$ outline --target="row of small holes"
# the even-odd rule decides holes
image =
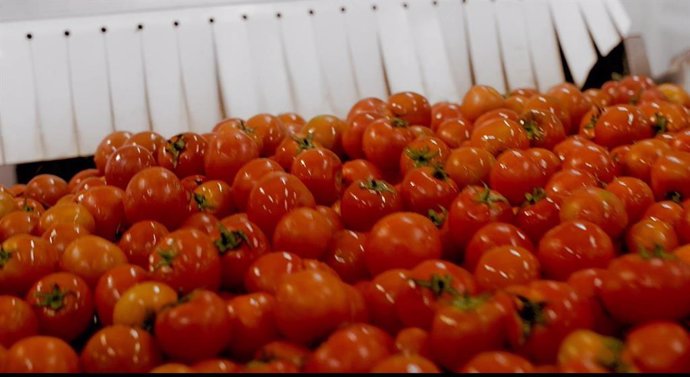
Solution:
[[[137,30],[143,30],[144,27],[142,23],[137,25]],[[244,20],[248,20],[248,14],[242,14],[241,17]],[[178,27],[180,23],[176,19],[173,23],[174,27]],[[64,34],[68,38],[70,35],[70,31],[65,29]],[[309,15],[314,15],[315,12],[312,8],[308,10]],[[346,11],[346,7],[342,6],[339,10],[343,13],[347,12]],[[27,39],[31,40],[33,36],[30,32],[26,36]],[[408,8],[408,2],[403,2],[402,4],[403,8]],[[105,27],[101,27],[101,32],[106,33],[108,28]],[[435,0],[431,2],[434,6],[438,6],[438,2],[439,1]],[[280,12],[276,13],[276,18],[281,18],[282,14]],[[372,10],[375,11],[377,10],[377,5],[372,5]],[[213,23],[215,22],[214,18],[209,18],[209,23]]]

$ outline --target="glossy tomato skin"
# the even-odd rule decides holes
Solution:
[[[188,201],[186,193],[178,178],[173,173],[166,169],[158,167],[144,169],[132,178],[125,191],[124,203],[126,216],[129,223],[133,223],[144,220],[153,220],[159,222],[172,230],[184,220],[186,210]]]
[[[242,166],[253,159],[259,157],[259,147],[253,139],[240,131],[234,130],[213,135],[208,141],[208,145],[204,157],[204,170],[207,178],[221,180],[229,184],[232,183],[237,173]]]
[[[233,335],[228,345],[228,350],[233,356],[242,360],[249,359],[259,350],[267,344],[279,338],[278,330],[276,326],[275,318],[276,302],[274,296],[268,293],[260,292],[237,296],[227,301],[227,306]]]
[[[337,117],[332,115],[319,115],[309,120],[302,130],[305,134],[313,136],[313,140],[320,145],[331,150],[339,156],[343,156],[344,154],[342,142],[342,135],[347,126],[345,122]]]
[[[481,115],[487,112],[504,106],[504,100],[502,95],[495,89],[489,86],[481,85],[475,85],[467,91],[462,101],[461,108],[463,115],[473,122]]]
[[[431,127],[431,121],[432,109],[427,99],[423,96],[414,92],[400,92],[390,96],[387,101],[387,105],[394,116],[404,120],[412,126],[417,125],[427,127]]]
[[[275,154],[270,157],[273,160],[279,164],[284,170],[289,171],[291,168],[293,162],[298,155],[307,150],[318,147],[323,147],[320,143],[314,140],[314,135],[312,134],[299,133],[297,134],[283,139],[276,150]]]
[[[492,167],[490,175],[490,184],[492,188],[502,194],[508,201],[514,205],[522,204],[526,199],[526,194],[532,194],[536,188],[540,188],[544,186],[548,177],[545,172],[538,164],[536,160],[532,159],[526,151],[514,150],[508,150],[498,156],[496,164]]]
[[[350,117],[348,117],[347,126],[343,132],[342,139],[343,148],[347,156],[352,159],[359,159],[365,157],[362,147],[362,138],[367,127],[374,121],[383,117],[381,114],[373,112],[360,112]]]
[[[38,234],[40,233],[39,224],[39,217],[30,212],[22,211],[15,211],[6,215],[0,219],[0,240],[4,241],[16,235],[27,235]]]
[[[127,263],[126,255],[122,252],[118,246],[100,237],[92,235],[86,235],[78,238],[74,241],[70,243],[61,257],[60,264],[61,269],[75,274],[84,279],[90,287],[94,287],[101,276],[110,269],[115,266]]]
[[[158,149],[162,148],[165,143],[165,139],[159,134],[155,132],[149,131],[143,131],[132,135],[123,145],[136,145],[141,146],[149,150],[153,156],[157,156]]]
[[[496,162],[496,158],[489,152],[481,148],[467,147],[461,147],[451,151],[444,165],[445,170],[451,178],[461,190],[469,185],[479,185],[488,182],[490,172],[493,166]]]
[[[153,337],[144,330],[121,325],[116,325],[103,328],[93,335],[86,344],[80,355],[81,365],[84,371],[90,373],[116,372],[145,373],[162,363],[159,349]]]
[[[231,186],[223,181],[217,180],[210,180],[203,183],[194,189],[191,195],[191,199],[194,210],[205,213],[211,214],[217,217],[223,217],[228,215],[233,212],[234,208]]]
[[[690,368],[690,337],[685,329],[677,323],[662,321],[658,321],[635,327],[627,336],[625,350],[630,357],[632,362],[641,372],[664,373],[686,373]]]
[[[358,159],[345,162],[342,166],[342,187],[345,189],[349,187],[354,181],[370,179],[381,180],[383,176],[380,170],[372,163],[364,159]]]
[[[291,169],[291,173],[301,181],[310,190],[318,204],[326,205],[330,205],[338,199],[342,191],[342,164],[340,159],[333,151],[323,148],[313,148],[302,153],[294,159]]]
[[[451,232],[455,242],[464,247],[478,229],[487,224],[493,221],[512,223],[513,217],[512,208],[505,197],[490,189],[477,186],[467,186],[456,198],[450,206],[448,219]]]
[[[236,175],[231,187],[232,195],[234,204],[239,210],[244,211],[246,208],[249,195],[251,191],[258,181],[267,174],[273,172],[281,172],[285,170],[275,161],[267,158],[261,158],[259,159],[255,159],[242,166]]]
[[[589,221],[598,225],[610,236],[614,238],[620,235],[628,224],[628,217],[623,202],[614,194],[606,190],[592,187],[577,190],[561,204],[560,215],[561,221],[578,220]]]
[[[596,145],[589,145],[577,149],[577,153],[572,153],[565,158],[562,165],[564,170],[569,169],[579,170],[587,172],[595,176],[599,182],[608,183],[613,179],[615,172],[615,165],[609,153],[604,149]]]
[[[199,230],[208,235],[212,235],[216,230],[218,226],[219,220],[214,215],[202,212],[198,212],[193,214],[189,216],[181,226],[181,228],[194,228]]]
[[[471,123],[464,118],[450,118],[441,123],[438,127],[435,132],[436,137],[443,141],[449,148],[457,148],[470,139],[473,128]]]
[[[94,301],[100,324],[107,325],[113,325],[113,313],[115,305],[126,290],[135,285],[148,279],[146,271],[142,268],[138,266],[130,264],[123,264],[112,268],[102,275],[94,289]]]
[[[0,298],[0,312],[4,313],[0,318],[0,346],[8,348],[21,339],[37,335],[39,330],[38,321],[30,305],[25,301],[20,298],[8,295],[2,295]]]
[[[563,83],[554,86],[547,91],[547,94],[556,99],[560,105],[570,116],[570,122],[574,125],[579,124],[580,120],[589,109],[591,105],[583,93],[574,85],[570,83]]]
[[[443,101],[445,102],[439,102],[435,104],[431,107],[431,121],[430,128],[435,131],[437,130],[440,124],[449,119],[453,119],[464,118],[460,105],[455,103],[449,102]]]
[[[362,141],[362,146],[364,154],[368,160],[384,171],[393,170],[397,170],[399,165],[400,157],[404,149],[410,142],[414,140],[414,136],[409,127],[406,121],[396,118],[391,120],[382,118],[374,121],[367,127],[364,133]]]
[[[690,303],[687,299],[690,289],[690,265],[678,259],[666,257],[663,252],[654,250],[643,253],[628,254],[618,258],[610,264],[602,285],[600,295],[606,308],[613,318],[620,322],[628,324],[637,324],[648,321],[657,320],[676,320],[686,317],[690,311]]]
[[[404,148],[403,152],[400,157],[400,172],[404,175],[414,168],[429,166],[443,165],[450,151],[447,145],[437,137],[425,135],[418,137]]]
[[[535,371],[535,367],[527,360],[513,353],[501,351],[486,351],[476,355],[471,359],[462,367],[461,372],[468,373],[529,373]]]
[[[420,355],[396,354],[382,360],[371,369],[371,373],[411,373],[415,372],[426,373],[440,373],[439,369],[432,361]]]
[[[63,179],[57,176],[48,174],[42,174],[34,177],[27,183],[24,195],[29,198],[36,200],[46,207],[53,206],[60,198],[68,193],[68,185]]]
[[[240,371],[240,366],[234,362],[227,359],[217,358],[212,358],[214,359],[209,359],[198,362],[192,366],[193,371],[199,373],[234,373]]]
[[[155,330],[155,336],[163,351],[166,355],[185,361],[197,361],[215,356],[226,347],[232,335],[232,330],[228,311],[225,302],[213,292],[201,289],[193,292],[182,302],[174,306],[164,309],[156,315]]]
[[[360,100],[355,103],[350,109],[348,113],[347,118],[349,120],[359,113],[368,112],[381,115],[392,115],[386,101],[379,98],[373,97],[368,97]]]
[[[5,367],[3,372],[10,373],[76,373],[80,372],[79,360],[78,356],[72,347],[62,340],[58,338],[47,336],[32,336],[23,339],[15,343],[7,352],[5,359]]]
[[[429,332],[423,329],[415,327],[409,327],[399,331],[395,338],[395,347],[400,353],[407,354],[416,354],[430,358],[429,341]]]
[[[424,260],[441,258],[441,243],[439,231],[430,220],[419,214],[407,212],[401,212],[385,216],[374,225],[367,237],[365,244],[365,262],[370,273],[374,275],[390,269],[399,268],[412,268]]]
[[[123,292],[120,298],[116,303],[113,312],[113,323],[116,325],[120,324],[134,327],[149,328],[153,326],[156,314],[165,307],[171,306],[178,301],[178,296],[175,290],[166,284],[153,281],[143,281],[132,286]]]
[[[58,337],[68,342],[73,340],[83,333],[92,322],[94,310],[92,292],[84,280],[73,274],[60,272],[48,275],[37,281],[27,294],[26,299],[33,309],[39,324],[40,330],[42,334]]]
[[[617,106],[607,107],[597,118],[596,122],[593,129],[594,133],[593,141],[602,146],[609,148],[613,148],[620,145],[630,144],[638,140],[653,137],[653,131],[651,126],[638,108],[632,105],[619,105]]]
[[[246,212],[249,219],[260,227],[266,235],[272,235],[277,224],[284,214],[295,208],[302,207],[314,207],[316,203],[314,197],[307,187],[297,178],[293,175],[281,172],[275,172],[265,175],[262,179],[258,181],[255,187],[251,190]]]
[[[542,236],[560,222],[559,214],[560,210],[559,206],[552,200],[548,198],[543,190],[536,190],[518,210],[515,216],[515,224],[523,231],[527,234],[530,239],[536,243],[540,240]]]
[[[20,234],[9,238],[3,242],[0,248],[0,268],[0,291],[4,294],[12,294],[22,296],[31,288],[34,283],[44,276],[54,272],[58,266],[59,256],[56,250],[48,242],[41,238],[24,234]]]
[[[301,131],[306,123],[306,121],[303,117],[296,113],[292,112],[285,113],[280,113],[277,117],[284,125],[288,135],[291,135]]]
[[[104,174],[107,158],[121,146],[130,139],[132,135],[130,132],[122,131],[115,131],[104,138],[97,147],[94,154],[94,161],[96,168],[100,174]]]
[[[114,240],[120,236],[125,229],[126,222],[123,201],[125,193],[122,189],[111,186],[101,186],[92,188],[77,196],[76,201],[86,208],[93,217],[95,224],[94,233],[109,240]]]
[[[220,257],[210,237],[196,229],[182,229],[164,236],[152,251],[149,257],[148,271],[153,279],[169,284],[172,288],[184,294],[189,293],[196,289],[203,289],[216,290],[220,287],[221,279]]]
[[[158,165],[173,171],[180,179],[191,175],[204,174],[204,156],[208,143],[201,135],[190,132],[186,132],[174,136],[167,140],[163,147],[158,150],[157,157]]]
[[[401,185],[401,191],[404,208],[410,211],[426,215],[429,210],[440,207],[447,208],[455,198],[459,191],[456,183],[452,180],[441,166],[434,167],[421,167],[410,170],[405,176]]]
[[[527,133],[528,138],[532,147],[538,147],[551,149],[566,138],[565,130],[560,120],[553,113],[536,109],[532,109],[524,112],[520,118],[520,123]]]
[[[652,167],[659,158],[671,150],[670,146],[662,141],[657,139],[646,139],[634,143],[623,157],[622,162],[624,174],[640,179],[650,184],[651,173]]]
[[[690,197],[690,152],[673,151],[667,153],[658,159],[652,167],[650,176],[651,186],[657,200],[663,200],[667,199],[676,200],[684,200]]]
[[[659,248],[670,251],[675,249],[679,244],[678,237],[673,227],[669,224],[663,221],[653,218],[646,218],[630,226],[626,235],[626,242],[628,251],[633,253],[648,250],[652,250]]]
[[[496,118],[486,121],[479,127],[474,128],[470,141],[470,146],[485,149],[493,155],[496,156],[502,152],[509,149],[528,149],[530,144],[527,133],[521,125],[515,121],[499,118]]]
[[[393,341],[390,336],[382,330],[372,325],[358,323],[350,325],[335,332],[311,354],[306,363],[304,371],[314,373],[362,373],[367,372],[379,362],[391,354],[393,350]]]
[[[478,229],[470,240],[465,249],[464,260],[464,266],[470,271],[474,271],[479,260],[485,252],[497,246],[518,246],[531,251],[535,250],[532,242],[524,231],[511,224],[500,222],[493,222],[485,225]]]
[[[126,145],[117,149],[108,159],[106,163],[104,175],[107,184],[123,189],[126,189],[128,183],[133,176],[140,171],[149,167],[156,166],[155,159],[149,150],[139,145]]]
[[[266,292],[275,295],[279,282],[286,276],[292,273],[303,270],[304,266],[302,258],[294,254],[286,252],[276,252],[272,253],[268,253],[257,258],[250,266],[245,275],[244,284],[248,292]]]
[[[606,190],[616,195],[623,203],[630,222],[638,221],[643,215],[647,208],[654,203],[654,195],[650,187],[643,181],[639,179],[631,177],[616,177],[611,183],[606,186]]]
[[[545,191],[548,198],[556,204],[560,206],[566,198],[570,197],[573,192],[581,188],[596,187],[598,186],[598,182],[595,176],[588,172],[574,169],[563,169],[563,170],[556,172],[548,181],[545,187]]]
[[[350,230],[361,231],[368,231],[378,220],[386,215],[402,210],[402,199],[397,189],[392,185],[382,180],[370,179],[354,181],[344,192],[340,202],[341,214],[344,225]]]
[[[335,232],[331,238],[326,252],[324,256],[324,262],[336,271],[342,280],[351,284],[368,279],[369,275],[364,259],[366,234],[349,230],[342,229]]]
[[[162,238],[169,233],[168,229],[161,223],[151,220],[143,220],[133,224],[122,236],[119,241],[118,245],[127,257],[129,263],[142,267],[148,267],[148,259],[151,251]]]
[[[74,203],[66,203],[49,208],[40,218],[37,230],[42,233],[46,231],[49,228],[57,224],[78,224],[84,226],[89,232],[93,232],[95,229],[95,220],[86,207],[80,204]]]
[[[335,229],[330,225],[326,216],[314,209],[310,208],[296,208],[285,214],[278,223],[274,232],[272,245],[276,249],[291,252],[303,258],[320,259],[326,251],[332,234]]]
[[[474,277],[480,290],[491,292],[503,289],[512,286],[520,284],[525,284],[537,280],[540,276],[540,266],[539,261],[529,250],[516,246],[499,246],[488,250],[480,258],[474,271]]]

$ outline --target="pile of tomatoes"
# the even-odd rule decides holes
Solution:
[[[629,76],[583,92],[567,82],[542,93],[524,88],[504,95],[487,86],[473,86],[459,103],[443,102],[432,105],[422,95],[406,91],[385,99],[367,98],[356,103],[345,119],[323,114],[306,121],[295,113],[225,119],[206,134],[182,133],[167,140],[154,132],[114,132],[101,142],[94,154],[95,168],[82,171],[68,181],[46,174],[0,191],[0,372],[516,372],[690,372],[690,96],[675,84],[657,85],[644,76]]]

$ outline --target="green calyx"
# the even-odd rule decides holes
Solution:
[[[186,144],[185,140],[184,140],[182,135],[176,135],[167,142],[165,146],[165,150],[171,154],[173,158],[173,167],[176,167],[177,165],[180,154],[184,151]]]
[[[408,122],[400,118],[393,118],[391,121],[391,125],[396,128],[404,128],[409,126]]]
[[[306,150],[315,148],[316,146],[313,141],[314,136],[312,132],[308,132],[306,136],[302,137],[294,136],[292,136],[293,141],[295,141],[297,145],[297,149],[295,155],[296,155]]]
[[[433,293],[435,297],[439,297],[446,293],[455,296],[459,296],[460,294],[452,285],[453,280],[451,275],[445,275],[441,276],[437,274],[433,274],[430,279],[411,279],[411,281],[415,283],[416,286],[423,288],[428,289]]]
[[[529,337],[536,326],[546,324],[547,320],[544,312],[547,304],[546,302],[539,302],[533,301],[521,295],[517,295],[515,296],[518,306],[517,314],[521,320],[522,330],[522,334],[524,338]]]
[[[40,292],[35,294],[35,297],[39,300],[36,306],[48,308],[52,310],[57,311],[64,307],[64,299],[68,294],[68,292],[63,292],[58,284],[54,284],[51,291],[47,292]]]
[[[544,133],[537,123],[535,119],[526,119],[521,121],[521,125],[526,132],[529,140],[542,140],[544,136]]]
[[[447,218],[447,211],[444,207],[439,207],[439,210],[429,209],[427,213],[427,218],[429,218],[436,227],[440,229],[444,224]]]
[[[674,192],[669,192],[665,195],[667,199],[679,204],[683,201],[683,196],[680,192],[676,191],[672,191]]]
[[[483,192],[480,192],[475,200],[479,203],[490,205],[494,203],[501,202],[508,203],[508,200],[500,194],[493,192],[485,183]]]
[[[200,211],[211,210],[216,209],[214,208],[216,207],[209,203],[209,202],[205,196],[201,194],[195,192],[194,194],[193,192],[193,199],[197,207]]]
[[[372,191],[378,193],[391,192],[395,192],[392,186],[386,182],[381,180],[378,180],[371,178],[368,179],[360,183],[360,188]]]
[[[663,115],[660,113],[655,113],[655,121],[652,127],[655,132],[656,135],[662,134],[668,131],[668,118]]]
[[[639,246],[638,254],[645,260],[659,259],[666,260],[673,260],[677,258],[674,254],[668,253],[662,245],[657,244],[650,250],[643,246]]]
[[[464,295],[456,296],[451,305],[461,310],[466,311],[474,310],[485,303],[489,298],[490,296],[486,294],[476,296]]]
[[[4,268],[5,265],[9,262],[12,257],[12,252],[8,251],[3,248],[0,248],[0,268]]]
[[[531,193],[526,193],[525,196],[525,204],[532,205],[546,198],[547,197],[546,192],[543,188],[539,187],[534,189]]]
[[[163,249],[156,252],[160,258],[160,262],[159,260],[154,267],[155,271],[156,270],[163,267],[172,267],[172,264],[178,253],[173,249]]]
[[[221,224],[219,224],[220,237],[214,243],[216,247],[222,255],[229,251],[237,250],[244,244],[250,245],[249,244],[248,238],[244,232],[240,230],[229,230]]]
[[[414,167],[422,167],[431,165],[433,161],[439,157],[439,152],[432,152],[428,147],[424,147],[420,149],[406,148],[405,151],[406,156],[412,160],[414,164]]]

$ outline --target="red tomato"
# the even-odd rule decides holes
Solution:
[[[162,309],[156,316],[154,329],[157,342],[165,354],[178,360],[191,361],[197,361],[216,356],[227,346],[232,335],[230,316],[224,301],[214,293],[200,288],[188,295],[182,302]]]
[[[567,107],[563,107],[560,101],[554,96],[547,94],[545,95],[535,94],[530,96],[523,106],[523,113],[535,109],[550,112],[557,116],[564,128],[566,134],[570,134],[574,132],[574,128],[578,125],[571,123],[571,117],[569,113],[569,109]]]
[[[446,144],[438,138],[433,136],[420,136],[406,146],[400,158],[400,172],[404,175],[414,168],[429,166],[443,165],[450,151]]]
[[[191,195],[193,203],[193,207],[200,212],[208,213],[217,217],[221,217],[229,215],[233,211],[234,207],[231,186],[224,182],[219,180],[210,180],[203,183],[194,189]]]
[[[347,126],[344,130],[342,136],[342,142],[343,148],[348,157],[355,159],[364,158],[364,153],[362,147],[362,138],[367,127],[374,121],[383,117],[381,114],[374,112],[360,112],[350,117],[348,117]]]
[[[654,195],[650,187],[643,181],[639,179],[631,177],[618,177],[606,186],[606,190],[616,195],[623,203],[630,222],[634,222],[640,219],[649,206],[654,203]]]
[[[378,362],[371,370],[371,373],[440,373],[439,368],[432,362],[426,358],[418,355],[414,355],[396,354]]]
[[[70,243],[61,257],[60,266],[64,271],[70,272],[84,279],[90,287],[95,286],[98,280],[105,272],[118,265],[127,263],[127,257],[118,246],[100,237],[91,235],[83,235]]]
[[[455,103],[449,102],[439,102],[435,104],[431,107],[431,121],[430,128],[435,131],[437,131],[438,127],[447,120],[452,119],[464,118],[460,105]]]
[[[88,340],[81,353],[81,364],[84,371],[88,373],[118,372],[137,373],[146,373],[161,363],[161,357],[158,346],[152,336],[144,330],[121,325],[117,325],[102,328]]]
[[[342,164],[342,187],[348,188],[354,181],[372,179],[378,180],[382,179],[382,175],[379,169],[374,165],[368,161],[363,159],[359,159],[355,160],[351,160]]]
[[[479,117],[474,121],[473,128],[474,129],[482,127],[484,123],[490,120],[495,119],[502,119],[511,120],[517,122],[520,120],[520,116],[515,111],[505,108],[497,108],[499,109],[492,110],[485,113]]]
[[[411,125],[416,125],[428,127],[431,126],[432,109],[427,99],[420,94],[413,92],[400,92],[390,96],[387,101],[387,105],[393,116],[401,119]]]
[[[189,216],[181,226],[181,228],[193,228],[199,230],[208,235],[212,235],[217,229],[219,221],[216,217],[210,214],[206,213],[199,212]]]
[[[126,145],[117,149],[108,159],[105,167],[104,176],[107,184],[118,188],[125,189],[132,177],[140,171],[149,167],[156,166],[156,162],[153,156],[149,150],[139,145]]]
[[[606,268],[615,256],[615,250],[610,237],[596,224],[586,221],[567,221],[553,228],[544,235],[539,243],[537,255],[546,276],[556,280],[566,280],[574,272],[589,268]]]
[[[399,331],[395,339],[395,344],[396,348],[400,353],[407,354],[415,354],[430,358],[431,353],[429,349],[429,335],[428,331],[415,327],[409,327]]]
[[[86,207],[82,205],[74,203],[67,203],[49,208],[40,218],[38,230],[41,234],[51,227],[58,224],[75,224],[84,226],[89,232],[93,232],[95,229],[95,220]]]
[[[214,179],[221,180],[229,184],[233,182],[237,173],[243,165],[255,158],[259,157],[259,148],[252,138],[240,131],[235,130],[216,134],[209,138],[207,147],[204,157],[204,170],[208,179]]]
[[[380,329],[371,325],[358,323],[343,328],[336,331],[312,353],[303,370],[308,373],[366,373],[379,362],[391,354],[393,350],[393,341],[389,335]]]
[[[462,189],[470,185],[480,185],[488,181],[491,169],[496,162],[496,158],[490,153],[484,149],[471,147],[461,147],[451,151],[444,165],[445,170],[453,181],[457,184],[458,188]]]
[[[338,199],[342,191],[342,164],[340,159],[333,151],[323,148],[313,148],[300,153],[294,160],[291,169],[291,173],[301,181],[310,190],[318,204],[330,205]]]
[[[690,152],[671,151],[658,158],[652,166],[650,177],[651,183],[651,187],[657,200],[671,199],[679,202],[684,200],[690,198]]]
[[[365,112],[369,112],[382,115],[391,115],[390,110],[386,102],[381,99],[374,97],[368,97],[358,101],[353,105],[348,114],[347,117],[348,120],[352,119],[355,115]]]
[[[287,113],[280,113],[277,117],[284,125],[288,135],[292,135],[300,132],[306,123],[305,119],[296,113],[289,112]]]
[[[560,217],[563,222],[571,220],[583,220],[591,222],[599,226],[610,236],[614,238],[620,235],[628,224],[628,217],[623,202],[614,194],[606,190],[593,187],[575,190],[562,204],[560,210]]]
[[[598,144],[608,148],[612,148],[620,145],[629,144],[642,139],[653,137],[653,131],[651,125],[636,106],[630,105],[619,105],[605,108],[603,112],[597,118],[593,128],[593,141]]]
[[[659,321],[636,327],[628,333],[625,346],[625,350],[630,356],[634,365],[643,373],[686,373],[690,368],[690,337],[685,329],[676,323]]]
[[[586,171],[569,169],[565,169],[554,174],[547,182],[545,189],[547,197],[552,200],[559,206],[577,190],[583,188],[594,187],[598,186],[598,182],[595,176]]]
[[[15,211],[3,216],[0,220],[0,240],[4,241],[16,235],[21,235],[40,234],[39,221],[39,217],[31,212],[21,211]]]
[[[401,212],[382,217],[373,227],[367,237],[365,244],[365,262],[369,271],[372,275],[377,274],[389,269],[400,268],[412,268],[424,260],[441,258],[441,242],[439,232],[431,221],[422,215],[406,212]]]
[[[15,343],[7,352],[5,359],[5,367],[3,372],[8,373],[78,373],[80,369],[78,356],[72,347],[61,339],[48,336],[32,336],[23,339]]]
[[[231,188],[234,205],[243,212],[246,208],[250,192],[259,180],[264,176],[272,172],[281,172],[285,170],[277,163],[273,160],[265,158],[258,159],[255,159],[247,163],[237,172]]]
[[[157,157],[157,164],[174,172],[180,179],[191,175],[204,174],[204,156],[208,143],[203,137],[196,133],[186,132],[174,136],[167,140],[164,146],[158,150]]]
[[[526,151],[514,150],[508,150],[499,155],[496,164],[492,167],[490,175],[490,183],[492,188],[500,193],[514,205],[522,204],[526,200],[526,196],[546,184],[547,176],[544,171],[538,164],[536,160],[532,159]]]
[[[39,329],[37,317],[32,310],[31,306],[25,301],[17,297],[6,295],[0,296],[0,313],[4,313],[0,318],[0,347],[9,347],[21,339],[29,337],[38,334]]]
[[[123,145],[136,145],[141,146],[149,150],[153,156],[156,156],[159,149],[164,147],[165,143],[165,138],[158,134],[154,132],[150,131],[143,131],[132,135]]]
[[[474,127],[470,141],[470,146],[478,148],[483,148],[495,156],[508,149],[528,149],[530,144],[527,133],[518,122],[506,119],[496,118],[484,122],[480,127]]]
[[[48,174],[42,174],[34,177],[27,183],[24,195],[41,203],[43,206],[48,207],[53,206],[60,198],[68,193],[68,185],[63,179],[57,176]]]
[[[296,208],[285,214],[277,224],[273,237],[273,248],[280,250],[284,250],[295,254],[303,258],[308,258],[319,259],[326,251],[331,237],[334,230],[330,225],[327,219],[324,215],[312,208]]]
[[[115,131],[104,138],[97,147],[94,154],[94,162],[99,174],[104,174],[107,159],[121,146],[130,139],[132,135],[130,132],[122,131]],[[72,191],[76,184],[69,189]]]
[[[449,206],[459,192],[457,185],[448,175],[441,165],[432,167],[423,167],[412,169],[406,174],[401,186],[401,194],[403,200],[404,208],[410,211],[422,214],[427,214],[429,210],[441,207],[445,208]]]
[[[41,334],[58,337],[68,342],[83,334],[92,322],[94,310],[94,305],[91,291],[85,281],[79,277],[69,273],[60,272],[45,276],[36,282],[27,294],[26,301],[32,306],[40,327]]]
[[[599,182],[608,183],[613,179],[615,171],[615,166],[608,152],[604,149],[595,145],[591,145],[580,148],[575,152],[565,158],[562,165],[563,169],[571,169],[585,171],[595,176]]]
[[[55,248],[42,238],[21,234],[9,238],[3,242],[0,248],[0,291],[4,294],[12,294],[22,296],[31,288],[34,283],[44,276],[55,271],[58,265],[59,256]]]
[[[116,303],[113,312],[113,323],[116,325],[121,324],[129,326],[145,328],[152,328],[156,315],[162,308],[174,305],[178,300],[177,293],[171,287],[166,284],[158,282],[142,282],[134,285],[123,292],[120,298]]]
[[[478,229],[491,222],[497,221],[511,223],[513,218],[512,208],[505,197],[492,190],[487,187],[471,186],[467,186],[456,198],[451,205],[448,219],[451,232],[455,242],[462,247],[466,245]]]
[[[676,248],[679,244],[677,235],[672,226],[665,222],[654,218],[646,218],[634,224],[628,229],[626,238],[628,251],[633,252],[639,252],[645,250],[649,251],[655,248],[659,248],[670,251]]]
[[[579,124],[580,120],[589,109],[590,107],[590,103],[582,92],[574,85],[570,83],[562,83],[550,88],[546,93],[556,99],[562,109],[563,108],[570,116],[570,121],[573,126]]]
[[[184,178],[180,181],[186,191],[191,193],[194,189],[203,183],[207,181],[206,177],[202,175],[191,175],[193,176],[188,176]]]
[[[535,367],[527,360],[519,356],[512,353],[500,351],[486,351],[478,354],[471,359],[462,367],[461,372],[466,373],[530,373],[535,371]]]
[[[538,242],[544,234],[560,222],[559,214],[560,210],[558,205],[552,200],[546,196],[546,192],[542,189],[536,189],[533,193],[527,195],[527,199],[518,210],[515,217],[515,223],[521,230],[525,232],[532,241]]]
[[[240,366],[234,362],[226,359],[214,358],[201,361],[193,365],[193,371],[199,373],[234,373],[240,371]]]
[[[535,249],[532,243],[525,233],[520,229],[510,224],[499,222],[493,222],[485,225],[478,229],[470,240],[465,249],[464,260],[465,267],[470,271],[474,271],[480,258],[484,253],[493,248],[499,246],[518,246],[532,252]]]
[[[325,263],[335,270],[343,281],[352,284],[369,278],[369,274],[364,259],[366,234],[347,230],[339,230],[333,234],[326,252],[323,259]]]
[[[259,154],[264,157],[274,154],[276,149],[280,143],[287,134],[287,129],[281,120],[274,116],[267,114],[258,114],[248,119],[246,123],[246,127],[253,128],[255,133],[261,138],[262,142],[261,149]]]
[[[354,181],[344,192],[341,201],[341,214],[344,225],[349,229],[357,231],[368,231],[378,220],[387,215],[402,210],[402,200],[396,188],[382,180],[370,179]]]
[[[538,279],[540,275],[540,267],[539,262],[535,256],[528,250],[518,246],[497,246],[485,252],[480,258],[474,271],[474,277],[480,289],[484,291],[496,291],[513,285],[524,284]]]
[[[671,151],[671,147],[667,144],[657,139],[648,139],[634,143],[623,157],[623,172],[627,175],[638,178],[648,183],[650,182],[651,173],[652,167],[659,158],[665,154]]]
[[[627,372],[632,371],[629,358],[621,353],[623,346],[622,342],[615,338],[602,336],[590,330],[580,329],[573,332],[564,339],[560,346],[558,354],[558,363],[561,369],[569,372],[584,371],[597,372],[602,369],[606,372]]]
[[[664,101],[645,101],[638,106],[638,108],[647,121],[652,127],[656,134],[659,134],[667,132],[677,132],[687,128],[688,125],[684,108],[680,105]]]
[[[465,142],[470,140],[473,127],[470,122],[463,118],[450,118],[441,123],[437,128],[435,132],[436,137],[438,138],[451,148],[458,148]]]
[[[393,333],[401,329],[403,325],[397,316],[395,305],[398,296],[407,285],[410,271],[401,269],[391,269],[375,276],[370,282],[366,282],[361,288],[364,296],[372,323],[384,329],[390,333]]]
[[[475,85],[469,89],[463,98],[461,109],[464,116],[473,123],[478,117],[487,112],[499,108],[504,107],[504,98],[499,92],[490,86],[480,85]]]
[[[24,203],[27,199],[26,198],[16,199],[9,193],[4,191],[0,191],[0,218],[1,218],[10,213],[19,210],[24,210]],[[30,199],[27,200],[31,200],[40,206],[40,204]],[[28,207],[26,208],[30,210],[32,208]]]
[[[148,220],[144,220],[134,224],[124,233],[119,242],[119,246],[126,256],[130,263],[143,267],[148,267],[148,258],[151,251],[155,246],[168,232],[167,228],[162,224],[155,221]]]
[[[303,259],[294,254],[286,252],[275,252],[273,253],[268,253],[257,258],[250,266],[245,275],[245,286],[248,292],[266,292],[271,294],[275,294],[279,283],[285,276],[303,269]]]
[[[173,173],[166,169],[158,167],[144,169],[135,175],[127,186],[124,199],[125,212],[128,222],[133,223],[144,220],[154,220],[172,229],[184,221],[188,201],[186,193],[179,180]]]
[[[80,182],[78,186],[71,192],[74,194],[78,194],[84,192],[93,187],[102,186],[106,185],[105,177],[92,177],[86,178]]]
[[[390,119],[381,118],[372,122],[366,129],[363,136],[362,143],[363,152],[367,159],[382,170],[394,170],[398,169],[401,156],[406,146],[414,140],[414,136],[409,127],[407,122],[398,118]]]
[[[286,138],[282,140],[271,159],[275,160],[283,169],[288,171],[290,170],[295,159],[298,155],[307,150],[318,147],[323,147],[320,143],[314,140],[314,134],[307,134],[301,133]]]
[[[525,130],[531,146],[551,149],[566,138],[565,130],[561,122],[557,116],[550,112],[536,109],[532,109],[524,112],[520,117],[519,122]]]
[[[90,189],[77,196],[77,202],[86,208],[93,217],[95,224],[95,234],[110,240],[115,240],[125,231],[125,216],[123,200],[125,195],[124,190],[111,186],[99,186]]]
[[[116,304],[126,290],[135,285],[148,279],[148,277],[145,270],[138,266],[130,264],[123,264],[114,267],[101,276],[94,289],[94,300],[100,323],[104,325],[113,325],[113,312]]]
[[[642,218],[647,218],[649,217],[658,219],[667,223],[675,227],[680,223],[684,210],[680,204],[670,200],[668,201],[662,201],[654,203],[647,208]]]
[[[227,307],[230,314],[230,320],[233,336],[231,337],[228,349],[231,354],[241,359],[246,359],[252,356],[261,348],[272,341],[276,340],[279,336],[275,321],[276,302],[274,297],[270,294],[266,293],[253,293],[235,297],[227,301]]]

